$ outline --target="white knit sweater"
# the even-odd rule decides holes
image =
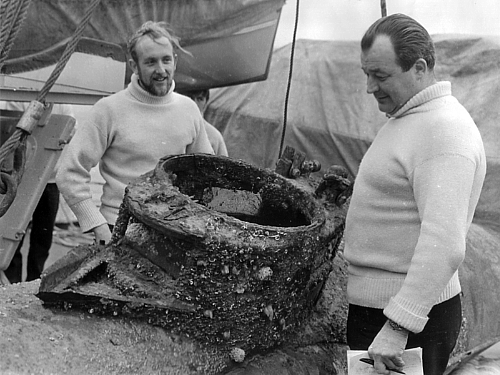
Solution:
[[[76,216],[83,231],[88,231],[95,227],[105,223],[114,224],[123,198],[125,187],[132,181],[155,167],[160,158],[169,155],[189,153],[205,153],[214,154],[205,130],[204,121],[196,105],[191,99],[173,92],[174,83],[166,96],[154,96],[145,91],[139,84],[137,75],[133,75],[132,80],[127,88],[96,103],[88,119],[80,125],[70,143],[64,149],[56,179],[59,188],[64,198]],[[99,210],[92,201],[90,186],[90,169],[97,165],[105,182],[101,199],[101,206]]]
[[[385,316],[414,332],[421,332],[428,320],[427,315],[432,306],[456,295],[461,291],[457,271],[465,255],[465,240],[481,190],[486,170],[484,148],[478,129],[468,113],[451,94],[450,82],[439,82],[423,90],[408,101],[381,129],[361,162],[346,221],[345,238],[345,257],[349,262],[348,299],[351,304],[384,309]]]

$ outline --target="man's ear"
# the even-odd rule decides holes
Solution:
[[[129,64],[131,68],[135,74],[138,74],[138,71],[137,64],[134,59],[130,58],[129,60]]]
[[[415,62],[414,66],[415,72],[418,77],[422,77],[428,72],[428,68],[427,63],[424,58],[420,58]]]

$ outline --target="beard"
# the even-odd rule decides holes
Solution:
[[[157,81],[154,79],[162,76],[155,74],[151,75],[147,81],[139,68],[139,82],[142,87],[149,93],[154,96],[165,96],[168,92],[172,84],[172,80],[171,76],[167,74],[164,81]]]

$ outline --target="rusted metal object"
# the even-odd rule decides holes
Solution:
[[[193,154],[168,157],[160,161],[155,169],[128,186],[110,245],[78,247],[65,258],[56,263],[43,275],[38,296],[47,304],[83,308],[90,312],[133,317],[185,334],[203,343],[216,345],[239,357],[256,349],[265,349],[283,343],[308,316],[332,267],[332,261],[342,237],[346,209],[318,196],[313,186],[305,179],[291,180],[269,170],[260,169],[246,163],[219,156]]]
[[[290,146],[286,146],[284,151],[277,163],[275,170],[275,172],[285,177],[295,179],[301,177],[308,178],[311,173],[319,171],[321,168],[321,164],[316,160],[307,160],[306,154],[293,148]]]
[[[316,190],[315,193],[317,197],[323,197],[327,200],[339,206],[344,205],[352,194],[352,191],[354,183],[349,180],[347,169],[341,166],[333,165],[328,169]]]

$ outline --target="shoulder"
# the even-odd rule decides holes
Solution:
[[[432,116],[421,124],[422,128],[417,137],[420,138],[421,152],[429,157],[433,155],[460,155],[476,162],[481,159],[484,152],[484,148],[481,136],[478,128],[468,111],[452,96],[447,97],[444,105],[437,110],[432,112]]]
[[[449,95],[435,99],[428,103],[419,110],[397,119],[392,119],[388,122],[394,122],[399,124],[398,128],[408,133],[411,137],[415,137],[414,141],[423,139],[430,143],[453,143],[462,141],[467,142],[477,140],[479,133],[476,125],[473,119],[465,107],[453,96]]]
[[[205,120],[204,119],[205,128],[208,135],[217,138],[223,138],[223,137],[220,131],[214,126]]]
[[[94,107],[107,106],[112,106],[127,100],[127,97],[131,96],[128,90],[128,89],[124,89],[104,97],[98,100],[94,105]]]
[[[112,118],[124,116],[127,111],[131,110],[133,101],[129,93],[128,94],[126,89],[120,91],[100,99],[92,106],[90,113],[91,117],[94,121],[98,121],[98,119],[112,119]]]
[[[172,100],[177,106],[185,108],[189,110],[198,111],[199,113],[199,110],[195,102],[190,98],[184,95],[182,95],[176,92],[173,92],[169,95],[172,95]]]
[[[458,143],[458,146],[465,144],[470,144],[474,142],[482,142],[478,128],[472,117],[465,107],[453,96],[446,97],[445,105],[440,110],[436,111],[435,118],[431,123],[433,125],[432,129],[428,129],[431,135],[443,140],[445,142]]]

